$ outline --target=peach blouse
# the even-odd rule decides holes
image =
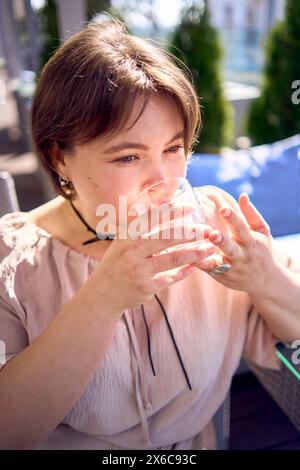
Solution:
[[[145,321],[140,307],[125,310],[117,325],[112,343],[86,389],[64,420],[46,440],[36,448],[44,449],[199,449],[212,447],[208,431],[212,417],[224,399],[230,387],[232,377],[239,364],[242,355],[259,365],[270,368],[280,368],[274,348],[275,338],[263,319],[251,304],[248,294],[226,288],[200,269],[187,278],[158,293],[156,298],[144,304]],[[6,347],[6,362],[33,342],[44,331],[64,305],[79,289],[88,278],[98,263],[96,259],[75,250],[28,220],[23,212],[5,214],[0,220],[0,339]],[[158,301],[160,301],[167,315],[167,320]],[[149,355],[149,340],[152,348]]]

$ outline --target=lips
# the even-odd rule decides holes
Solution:
[[[169,204],[169,201],[162,200],[154,203],[160,205],[166,204]]]

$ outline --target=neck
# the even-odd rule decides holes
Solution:
[[[74,215],[76,219],[78,219],[79,224],[84,228],[86,223],[92,230],[96,232],[96,227],[99,220],[97,219],[96,215],[93,216],[90,211],[89,213],[83,205],[76,199],[72,201],[68,201],[68,204],[70,208],[70,210]]]
[[[77,209],[72,201],[70,201],[70,203],[75,213],[79,219],[82,223],[87,229],[89,231],[95,235],[97,235],[97,234],[96,230],[92,227],[91,226],[82,215],[80,211]]]
[[[88,222],[87,218],[83,215],[81,210],[76,207],[73,201],[70,201],[70,205],[74,213],[88,234],[91,235],[81,244],[85,245],[98,242],[99,241],[106,241],[104,240],[110,241],[115,238],[114,234],[104,234],[102,235],[95,230],[94,226],[98,225],[96,223],[92,225]]]

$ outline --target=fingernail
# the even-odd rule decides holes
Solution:
[[[223,241],[223,237],[221,233],[217,233],[219,234],[215,234],[211,236],[211,240],[215,243],[221,243]]]
[[[225,217],[229,217],[231,214],[231,209],[227,208],[222,208],[220,211],[221,215]]]
[[[247,200],[247,202],[250,202],[250,198],[248,194],[247,193],[243,193],[243,194]]]

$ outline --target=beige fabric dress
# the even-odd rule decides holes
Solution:
[[[163,312],[156,298],[145,304],[144,308],[150,335],[154,375],[149,357],[146,327],[140,307],[126,310],[118,323],[113,340],[102,362],[83,394],[61,424],[38,448],[45,449],[198,449],[214,447],[210,425],[212,417],[226,396],[234,373],[239,364],[242,354],[257,364],[271,368],[280,368],[274,349],[275,338],[262,318],[251,305],[247,294],[225,288],[204,272],[198,270],[187,278],[158,293],[158,297],[165,310],[192,389],[189,388]],[[34,341],[50,323],[63,306],[90,276],[98,261],[73,249],[26,219],[26,213],[14,212],[0,218],[0,339],[6,344],[6,360],[8,360]]]

